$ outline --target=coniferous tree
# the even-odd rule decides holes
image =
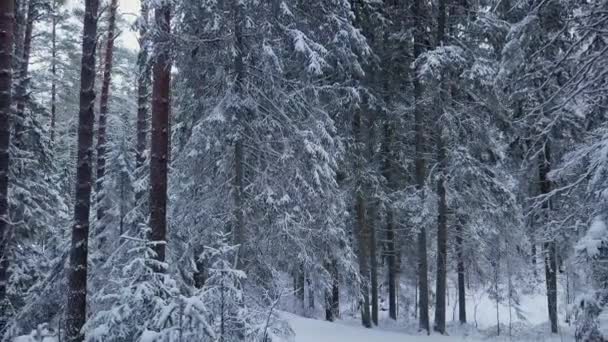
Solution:
[[[78,140],[77,169],[75,181],[76,195],[75,194],[74,223],[72,229],[72,243],[69,262],[66,322],[66,337],[68,342],[80,342],[84,340],[84,335],[82,329],[86,320],[87,294],[87,276],[89,221],[92,183],[92,155],[93,141],[95,85],[95,61],[97,25],[99,2],[95,0],[86,0],[85,5],[85,10],[83,34],[80,91],[80,106],[78,130]]]

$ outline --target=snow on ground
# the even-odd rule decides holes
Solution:
[[[302,317],[294,314],[284,312],[280,315],[290,324],[295,334],[295,342],[419,342],[456,342],[460,341],[477,342],[493,341],[508,342],[516,341],[521,342],[569,342],[574,341],[570,331],[557,335],[547,333],[548,327],[545,323],[537,326],[517,326],[513,328],[513,335],[509,338],[506,327],[502,327],[503,331],[500,337],[495,336],[495,328],[488,331],[477,331],[473,326],[466,326],[462,327],[457,324],[448,326],[449,336],[435,334],[427,335],[416,333],[411,326],[398,328],[400,326],[393,324],[388,325],[388,321],[381,322],[380,327],[369,329],[362,327],[356,320],[349,320],[330,322]]]
[[[337,322],[333,323],[324,321],[306,318],[287,313],[283,313],[283,317],[287,319],[295,333],[295,342],[400,342],[407,342],[424,341],[431,342],[468,341],[465,339],[456,339],[449,337],[437,335],[425,336],[407,335],[403,333],[377,329],[369,329],[359,326],[352,326],[343,322]]]

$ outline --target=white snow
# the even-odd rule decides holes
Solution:
[[[425,341],[429,342],[468,341],[476,341],[462,337],[455,337],[436,335],[427,336],[421,335],[408,335],[404,333],[382,330],[377,328],[369,329],[359,326],[352,326],[348,325],[343,322],[329,322],[305,318],[293,314],[285,313],[282,315],[288,321],[295,333],[295,342],[337,342],[341,341],[348,342],[408,342]]]

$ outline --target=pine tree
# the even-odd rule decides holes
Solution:
[[[75,182],[76,194],[76,200],[74,212],[74,224],[72,230],[72,245],[70,253],[66,321],[66,337],[68,342],[80,342],[84,340],[82,329],[86,319],[87,295],[87,272],[89,221],[92,181],[92,158],[94,113],[95,56],[98,12],[99,2],[95,0],[86,0],[85,9],[82,50],[80,93],[80,106],[78,132],[78,143],[77,170]]]
[[[159,263],[157,272],[163,272],[161,263],[165,262],[165,246],[167,226],[166,210],[167,206],[167,179],[169,152],[170,123],[170,101],[171,63],[168,48],[168,37],[170,30],[170,22],[171,16],[169,3],[164,3],[159,7],[155,8],[155,51],[153,71],[152,117],[150,180],[150,207],[151,211],[150,222],[151,233],[150,238],[155,244],[153,248],[156,254],[156,259]]]

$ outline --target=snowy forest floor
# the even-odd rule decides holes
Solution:
[[[421,334],[406,332],[407,328],[381,327],[367,329],[359,325],[357,321],[347,320],[332,322],[306,318],[288,313],[283,313],[283,317],[288,321],[295,333],[295,342],[395,342],[444,342],[467,341],[494,341],[551,342],[574,341],[572,335],[566,331],[559,335],[548,335],[546,325],[540,329],[533,329],[517,336],[491,336],[483,332],[470,329],[464,329],[452,330],[453,335],[445,336],[434,334],[428,336]]]

